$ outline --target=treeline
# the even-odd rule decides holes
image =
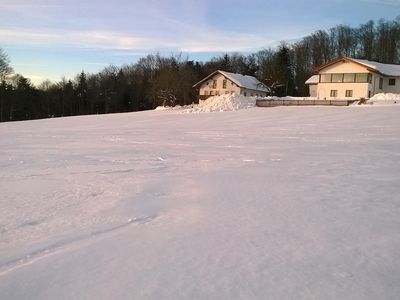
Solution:
[[[162,56],[158,54],[145,56],[134,63],[118,67],[112,65],[95,74],[88,74],[83,71],[72,80],[64,79],[56,83],[45,81],[38,87],[33,86],[28,79],[20,75],[6,76],[12,72],[7,54],[0,50],[0,121],[7,121],[89,114],[99,114],[148,110],[160,105],[186,105],[197,101],[197,92],[192,86],[201,79],[217,69],[254,76],[272,88],[274,95],[308,96],[308,90],[304,83],[312,73],[313,68],[340,56],[346,56],[396,64],[400,64],[400,16],[393,21],[381,20],[376,23],[371,21],[354,28],[342,24],[328,30],[319,30],[295,43],[289,44],[283,42],[275,49],[265,49],[253,54],[246,55],[238,53],[228,54],[213,58],[206,62],[193,61],[181,55]]]

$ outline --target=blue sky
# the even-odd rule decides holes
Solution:
[[[331,0],[327,1],[299,0],[295,1],[285,0],[272,1],[266,0],[248,0],[244,1],[208,0],[197,1],[191,0],[106,0],[0,0],[0,45],[10,56],[12,65],[15,71],[22,74],[37,83],[46,78],[56,81],[62,77],[71,78],[83,69],[88,72],[96,72],[110,64],[118,65],[134,62],[145,55],[158,52],[167,55],[181,52],[196,60],[205,60],[215,55],[227,52],[251,52],[277,45],[281,40],[293,41],[320,29],[327,29],[338,24],[356,26],[371,19],[376,21],[382,18],[391,20],[400,14],[400,0]]]

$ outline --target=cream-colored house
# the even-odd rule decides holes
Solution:
[[[320,99],[332,100],[335,99],[354,99],[369,98],[378,93],[396,93],[400,94],[400,65],[386,64],[365,60],[342,57],[339,58],[320,66],[313,71],[318,74],[311,77],[306,82],[310,89],[310,96]]]
[[[246,96],[265,96],[270,93],[270,89],[265,85],[252,76],[244,75],[222,71],[218,70],[209,75],[194,85],[193,87],[199,89],[200,100],[203,100],[211,96],[229,94],[236,94]]]

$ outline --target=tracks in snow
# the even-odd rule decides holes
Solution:
[[[65,240],[60,241],[52,244],[44,248],[40,248],[21,257],[16,258],[1,264],[0,265],[0,276],[3,276],[15,270],[25,266],[29,265],[53,255],[54,255],[71,248],[69,247],[76,244],[79,242],[90,239],[99,237],[107,234],[116,231],[134,224],[140,225],[152,222],[157,216],[146,216],[142,217],[137,217],[128,219],[125,223],[108,228],[94,231]]]

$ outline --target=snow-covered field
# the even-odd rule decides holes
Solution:
[[[387,106],[254,108],[221,113],[184,114],[173,111],[157,111],[97,116],[86,116],[0,124],[0,299],[400,299],[400,106]]]

